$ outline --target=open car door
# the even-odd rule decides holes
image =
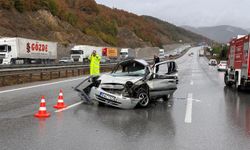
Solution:
[[[172,94],[177,88],[178,77],[177,70],[177,66],[175,62],[176,61],[163,61],[165,62],[161,62],[155,65],[153,69],[153,76],[151,80],[149,81],[150,91],[150,95],[159,97],[169,95],[167,94]]]

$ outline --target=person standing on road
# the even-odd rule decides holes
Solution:
[[[97,54],[95,50],[94,50],[90,56],[89,55],[90,65],[90,75],[95,75],[95,76],[100,74],[100,63],[101,57]]]
[[[153,67],[158,63],[160,62],[160,58],[156,55],[154,55],[154,63]],[[159,66],[156,66],[156,74],[159,70]]]

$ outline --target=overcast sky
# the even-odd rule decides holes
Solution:
[[[201,26],[227,25],[231,25],[245,28],[250,28],[250,0],[96,0],[97,3],[103,4],[107,6],[126,10],[135,13],[139,15],[150,15],[180,26],[182,25]]]

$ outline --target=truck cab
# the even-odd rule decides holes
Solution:
[[[129,55],[128,54],[129,49],[127,48],[122,48],[120,52],[120,55],[121,59],[127,59]]]
[[[225,74],[224,79],[226,85],[229,86],[235,85],[235,86],[238,90],[243,89],[250,86],[250,56],[249,49],[250,39],[250,35],[246,35],[248,36],[241,36],[237,38],[232,39],[229,44],[228,57],[228,59],[227,64],[228,68]]]
[[[13,38],[3,38],[1,39],[0,40],[0,64],[10,64],[12,63],[12,59],[14,56],[15,58],[17,54],[13,52],[16,52],[14,51],[16,48],[15,44],[16,45],[15,39],[14,41]]]
[[[165,53],[164,49],[159,49],[159,57],[160,59],[164,59],[165,57]]]
[[[84,51],[80,49],[78,49],[74,47],[75,48],[71,49],[70,54],[71,59],[75,62],[83,62],[84,55]]]

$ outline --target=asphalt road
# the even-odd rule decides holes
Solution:
[[[190,51],[194,52],[194,56],[185,55],[177,61],[179,68],[179,83],[178,88],[173,97],[167,102],[159,101],[152,103],[147,109],[122,110],[104,106],[79,104],[80,100],[76,93],[70,88],[81,81],[81,78],[74,78],[57,81],[41,82],[2,88],[0,90],[0,150],[42,150],[46,149],[53,150],[66,150],[71,149],[78,150],[129,150],[133,149],[152,150],[152,149],[161,150],[171,149],[176,150],[234,150],[238,149],[243,150],[250,150],[250,91],[238,92],[233,88],[228,88],[224,86],[223,79],[223,72],[218,72],[215,67],[208,66],[206,58],[198,57],[198,48],[192,48]],[[42,120],[33,117],[39,108],[40,98],[43,94],[45,96],[47,104],[47,109],[51,114],[50,118]],[[76,104],[75,106],[61,112],[55,112],[53,106],[56,102],[58,94],[60,88],[63,88],[65,104],[69,105]]]

